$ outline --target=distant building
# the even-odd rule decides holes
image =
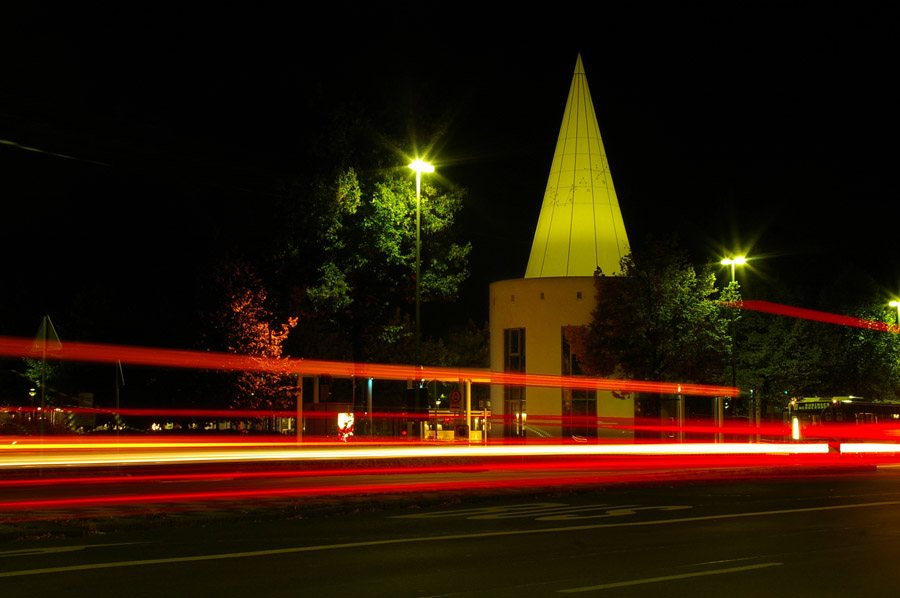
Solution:
[[[571,354],[563,332],[565,327],[589,324],[596,302],[593,275],[598,268],[606,275],[618,274],[621,260],[629,251],[629,244],[580,55],[577,61],[530,255],[524,278],[494,282],[490,287],[491,369],[542,374],[578,374],[577,356]],[[631,433],[599,427],[595,421],[614,418],[634,421],[634,402],[630,396],[619,398],[607,391],[576,391],[551,388],[495,386],[491,389],[492,414],[504,416],[505,426],[495,426],[492,434],[512,437],[533,436],[591,438],[601,436],[631,437]]]

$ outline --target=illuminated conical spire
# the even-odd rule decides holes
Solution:
[[[590,95],[581,57],[579,53],[569,94],[526,272],[525,278],[591,276],[599,266],[605,275],[619,273],[621,258],[629,252],[628,240]]]

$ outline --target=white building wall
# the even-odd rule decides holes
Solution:
[[[490,287],[490,316],[491,370],[504,371],[504,329],[524,328],[526,369],[529,373],[562,375],[562,327],[572,325],[586,325],[592,320],[591,314],[596,304],[593,276],[518,279],[495,282]],[[525,392],[529,427],[535,430],[527,435],[532,437],[544,433],[560,438],[562,431],[558,419],[562,414],[562,389],[528,387]],[[599,391],[598,396],[597,412],[600,422],[607,418],[624,418],[633,422],[635,404],[630,396],[624,399],[615,398],[609,391]],[[503,386],[493,385],[491,391],[492,413],[503,416],[504,402]],[[632,432],[616,431],[599,435],[605,437],[633,438]],[[503,436],[502,426],[493,426],[492,436]],[[556,420],[546,420],[540,416],[550,416]]]

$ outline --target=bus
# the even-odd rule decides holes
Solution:
[[[797,441],[806,436],[827,437],[831,435],[846,438],[851,431],[843,427],[847,425],[872,425],[870,432],[860,429],[854,430],[853,436],[867,436],[871,433],[878,435],[881,429],[895,429],[900,428],[900,401],[872,401],[856,396],[839,396],[830,398],[816,397],[807,397],[792,400],[785,415],[786,423],[790,426],[792,438]],[[819,431],[811,429],[819,426],[823,428]]]

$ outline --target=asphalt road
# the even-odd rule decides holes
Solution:
[[[573,594],[607,596],[895,596],[900,586],[900,470],[882,467],[876,472],[849,474],[628,485],[549,493],[506,492],[407,496],[401,500],[362,497],[339,508],[321,510],[244,510],[242,516],[171,519],[161,516],[142,525],[107,524],[100,533],[61,538],[51,532],[0,543],[0,594],[5,598],[24,596],[299,596],[539,596]]]

